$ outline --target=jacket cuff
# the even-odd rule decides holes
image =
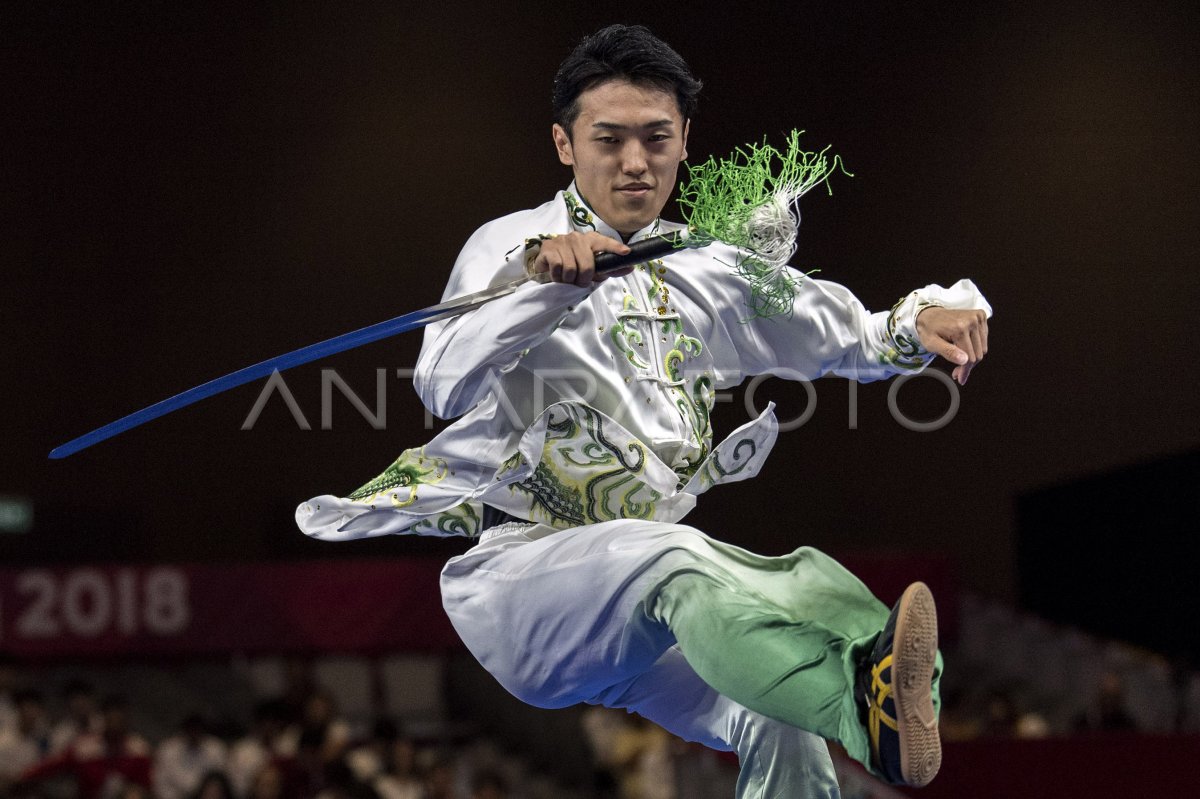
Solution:
[[[882,336],[883,354],[880,359],[902,370],[920,370],[935,357],[922,346],[916,328],[916,320],[920,312],[930,307],[943,307],[959,310],[983,310],[988,317],[992,317],[992,308],[971,280],[963,279],[947,288],[934,284],[913,291],[895,304],[889,314]]]

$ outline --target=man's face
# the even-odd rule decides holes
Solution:
[[[679,165],[686,157],[687,121],[683,119],[673,94],[653,87],[636,85],[624,80],[612,80],[590,88],[579,96],[580,112],[572,127],[571,136],[558,124],[553,125],[553,136],[560,161],[573,167],[577,187],[586,202],[602,219],[626,237],[647,226],[659,216],[674,186]]]

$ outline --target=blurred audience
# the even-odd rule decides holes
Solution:
[[[71,680],[63,687],[62,696],[67,712],[52,728],[50,735],[50,745],[53,753],[63,752],[83,733],[98,733],[102,730],[103,722],[98,706],[94,687],[88,682],[81,680]]]
[[[357,779],[364,784],[369,785],[381,799],[424,799],[424,789],[416,768],[416,749],[411,739],[402,735],[399,727],[393,720],[384,718],[376,720],[369,739],[350,750],[346,757],[346,761]]]
[[[251,729],[223,728],[214,736],[199,715],[191,715],[154,748],[132,725],[129,703],[117,695],[106,698],[98,712],[94,687],[76,679],[61,690],[62,707],[48,706],[41,691],[22,687],[9,661],[0,661],[0,796],[21,799],[491,799],[557,799],[565,795],[603,799],[668,799],[729,795],[720,789],[723,769],[736,776],[736,764],[724,762],[705,749],[698,760],[687,760],[696,751],[638,716],[604,708],[587,708],[581,718],[599,778],[577,793],[560,792],[553,781],[530,770],[486,738],[465,740],[470,731],[419,739],[394,718],[357,719],[357,727],[340,714],[331,693],[311,680],[311,670],[298,660],[290,665],[280,695],[253,708]],[[1121,671],[1102,674],[1092,704],[1076,717],[1082,693],[1069,712],[1048,713],[1053,694],[1025,680],[964,680],[945,689],[941,730],[948,740],[981,737],[1043,737],[1047,735],[1136,729]],[[834,760],[847,799],[893,799],[900,795],[880,784],[834,749]],[[691,776],[707,769],[712,778],[698,782]],[[677,771],[693,780],[680,782]],[[48,711],[62,709],[57,719]]]
[[[607,770],[616,786],[618,799],[672,799],[676,798],[673,748],[679,741],[660,727],[634,714],[593,705],[585,712],[582,724],[597,763]]]
[[[21,778],[26,781],[35,782],[63,774],[74,776],[80,799],[105,799],[120,795],[133,786],[139,786],[147,791],[151,789],[152,753],[150,745],[144,738],[130,728],[129,704],[122,696],[109,696],[102,705],[103,731],[82,733],[66,750],[43,761],[25,772]]]
[[[228,763],[228,774],[236,796],[247,796],[251,794],[253,785],[265,768],[273,765],[277,779],[281,779],[281,774],[276,764],[294,759],[297,750],[298,740],[298,730],[287,723],[287,708],[283,701],[277,699],[260,702],[254,709],[251,733],[236,741],[230,751]]]
[[[374,783],[376,790],[383,799],[424,799],[425,794],[417,763],[417,748],[412,739],[403,735],[399,735],[392,741],[387,762],[387,769]]]
[[[214,772],[223,774],[227,763],[227,749],[222,741],[208,733],[204,720],[196,713],[185,718],[180,726],[179,732],[162,741],[156,751],[153,770],[153,784],[157,799],[185,799],[195,794],[207,776]]]
[[[345,754],[351,739],[351,729],[349,723],[338,716],[336,703],[328,691],[318,688],[310,693],[303,704],[300,735],[303,740],[305,736],[316,745],[317,756],[322,763],[330,763],[341,759]]]
[[[36,764],[49,754],[50,744],[43,694],[35,689],[23,689],[12,692],[11,698],[16,718],[0,730],[0,786],[8,785],[22,773]]]
[[[505,768],[495,767],[495,758],[467,763],[466,749],[446,748],[446,741],[421,747],[392,719],[380,718],[362,738],[352,738],[349,724],[337,718],[325,692],[315,690],[300,723],[285,724],[286,706],[277,699],[264,702],[255,709],[253,730],[229,746],[209,732],[200,715],[190,715],[155,748],[130,728],[129,704],[119,696],[105,699],[98,729],[81,732],[60,754],[51,752],[45,706],[38,691],[13,691],[12,699],[17,720],[0,737],[0,796],[22,799],[49,799],[64,796],[86,799],[509,799],[513,796]],[[70,777],[66,790],[53,787],[49,780]]]
[[[190,795],[190,799],[236,799],[230,780],[223,771],[215,770],[204,775],[196,789]]]
[[[282,768],[274,762],[267,762],[253,778],[248,792],[243,795],[250,799],[282,799],[284,795],[284,776]]]

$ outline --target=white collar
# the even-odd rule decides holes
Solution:
[[[595,231],[620,241],[626,241],[623,236],[594,212],[578,190],[576,182],[572,181],[564,196],[572,226],[579,232]],[[631,235],[626,243],[631,243],[660,233],[662,226],[662,218],[656,218],[653,222]]]

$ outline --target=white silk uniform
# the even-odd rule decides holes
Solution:
[[[550,707],[590,702],[633,709],[684,738],[740,753],[743,768],[738,797],[838,795],[831,764],[820,738],[746,709],[701,681],[665,630],[631,626],[630,619],[664,574],[714,550],[702,533],[677,524],[707,488],[757,475],[778,434],[771,408],[714,447],[709,417],[717,392],[758,373],[803,380],[833,374],[865,382],[920,370],[932,359],[917,343],[915,316],[927,305],[992,310],[970,281],[915,290],[888,312],[870,314],[845,287],[791,272],[798,285],[791,315],[751,319],[747,282],[730,268],[740,255],[725,244],[678,252],[591,287],[530,283],[465,315],[428,326],[414,384],[425,405],[441,417],[462,417],[423,447],[406,450],[384,473],[347,497],[317,496],[297,508],[297,523],[306,534],[331,541],[394,533],[477,536],[483,531],[485,504],[532,524],[507,524],[489,531],[473,549],[447,563],[442,579],[443,604],[466,645],[507,689],[530,703]],[[544,236],[590,230],[621,238],[582,203],[573,185],[546,204],[484,224],[466,243],[444,292],[447,299],[519,278]],[[683,226],[658,221],[630,238],[631,242]]]

